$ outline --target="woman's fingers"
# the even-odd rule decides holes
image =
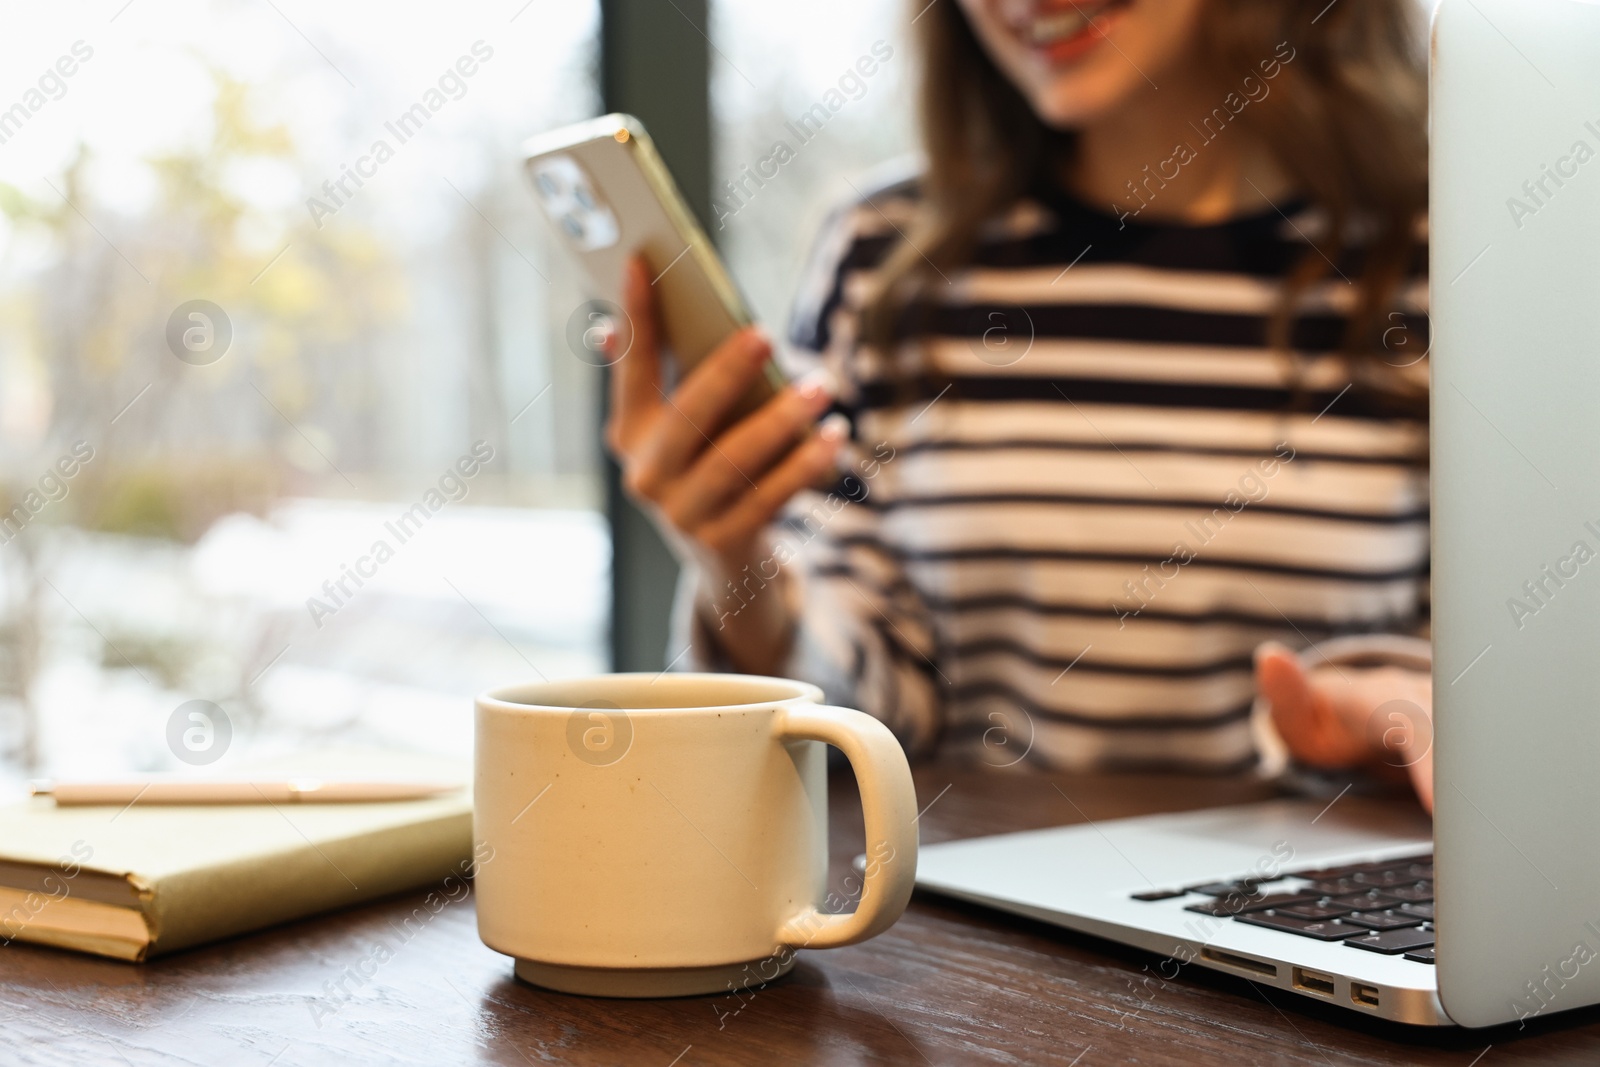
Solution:
[[[643,259],[635,254],[628,262],[623,280],[625,320],[611,340],[611,365],[610,369],[611,409],[606,431],[607,441],[614,452],[623,453],[636,441],[661,403],[658,311]]]
[[[652,419],[649,430],[631,451],[628,476],[631,489],[648,499],[659,500],[666,487],[684,471],[702,451],[706,450],[721,430],[727,413],[748,390],[771,355],[770,344],[754,328],[741,330],[726,339],[692,371],[670,397],[664,399]]]
[[[771,345],[759,330],[749,326],[729,336],[681,381],[671,397],[671,405],[676,413],[709,436],[715,437],[724,427],[728,413],[747,392],[772,354]]]
[[[831,402],[834,393],[831,375],[820,369],[791,385],[718,438],[715,447],[704,450],[661,502],[662,510],[679,528],[689,528],[706,521],[732,499],[761,480],[765,473],[799,442]]]
[[[1325,768],[1346,767],[1364,762],[1368,754],[1365,739],[1346,728],[1329,695],[1315,684],[1312,676],[1305,671],[1297,654],[1282,644],[1268,642],[1257,649],[1255,660],[1257,687],[1270,704],[1273,721],[1289,750],[1296,758],[1311,765]]]
[[[846,433],[846,423],[842,416],[830,416],[817,431],[760,479],[755,488],[750,489],[713,519],[694,530],[694,537],[714,551],[725,552],[748,542],[760,532],[795,494],[813,484],[833,466]]]
[[[832,388],[825,376],[809,378],[785,390],[724,434],[729,414],[757,380],[771,355],[770,343],[755,329],[742,329],[719,344],[668,397],[663,391],[660,359],[661,325],[655,298],[644,262],[636,255],[627,265],[623,289],[625,320],[612,340],[611,411],[605,438],[623,466],[625,485],[634,498],[652,505],[670,526],[719,555],[753,543],[760,531],[795,493],[820,480],[833,465],[844,436],[843,426],[830,424],[809,437],[806,432],[832,399]]]
[[[1427,675],[1395,667],[1306,670],[1296,652],[1271,641],[1258,647],[1255,658],[1258,689],[1270,704],[1274,724],[1293,756],[1305,763],[1325,769],[1367,765],[1375,772],[1398,775],[1403,767],[1424,807],[1432,812],[1434,791],[1432,765],[1431,688]]]
[[[1296,653],[1286,647],[1275,643],[1259,646],[1254,656],[1257,691],[1268,701],[1274,725],[1292,754],[1298,759],[1307,760],[1307,751],[1316,747],[1314,696]]]

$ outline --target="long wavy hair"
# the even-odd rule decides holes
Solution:
[[[1317,243],[1286,277],[1279,308],[1269,321],[1265,343],[1289,355],[1295,310],[1306,292],[1344,261],[1355,233],[1361,234],[1356,298],[1343,343],[1355,382],[1412,410],[1425,401],[1425,385],[1394,370],[1394,346],[1380,343],[1397,290],[1415,267],[1418,223],[1427,205],[1426,86],[1423,23],[1414,0],[1343,0],[1331,6],[1299,0],[1210,0],[1201,23],[1203,56],[1221,84],[1253,70],[1284,41],[1296,50],[1294,61],[1283,65],[1270,94],[1237,116],[1262,139],[1292,182],[1327,221]],[[919,120],[926,161],[916,217],[905,239],[890,252],[862,314],[860,336],[887,354],[937,273],[958,267],[971,256],[983,227],[1042,182],[1059,181],[1077,146],[1073,133],[1048,127],[985,52],[958,4],[911,2],[922,14],[912,25],[919,53]],[[1425,346],[1408,337],[1408,356]]]

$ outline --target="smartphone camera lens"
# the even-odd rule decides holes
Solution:
[[[582,251],[591,251],[616,244],[621,235],[617,218],[578,163],[568,156],[557,155],[540,162],[532,174],[532,180],[543,210],[564,237]]]

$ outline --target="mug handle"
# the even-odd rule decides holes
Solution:
[[[908,762],[899,741],[879,720],[854,709],[808,703],[787,704],[776,729],[779,738],[817,740],[835,746],[845,754],[856,776],[863,808],[867,859],[861,898],[854,912],[828,915],[812,904],[785,922],[777,935],[781,944],[795,948],[832,948],[864,941],[887,929],[900,917],[909,901],[914,883],[918,842],[916,799]]]

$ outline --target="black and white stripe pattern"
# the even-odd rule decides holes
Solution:
[[[1294,359],[1265,345],[1282,278],[1307,252],[1316,217],[1292,206],[1203,227],[1127,223],[1057,195],[1023,203],[989,233],[968,267],[934,284],[936,304],[912,317],[918,333],[887,355],[857,342],[855,318],[879,264],[909,220],[916,188],[905,182],[841,213],[819,245],[790,335],[800,362],[820,362],[834,371],[860,456],[889,458],[838,489],[854,501],[818,523],[815,498],[796,501],[790,534],[801,546],[795,607],[801,623],[791,673],[823,683],[832,697],[883,718],[912,748],[958,747],[989,763],[1240,770],[1258,759],[1251,721],[1253,648],[1270,638],[1297,646],[1348,633],[1414,633],[1425,626],[1428,552],[1427,427],[1352,385],[1340,348],[1356,290],[1338,276],[1311,291],[1293,330]],[[1425,333],[1425,280],[1417,275],[1401,294],[1394,321]],[[997,323],[1011,348],[983,343]],[[1427,375],[1424,363],[1396,373]]]

